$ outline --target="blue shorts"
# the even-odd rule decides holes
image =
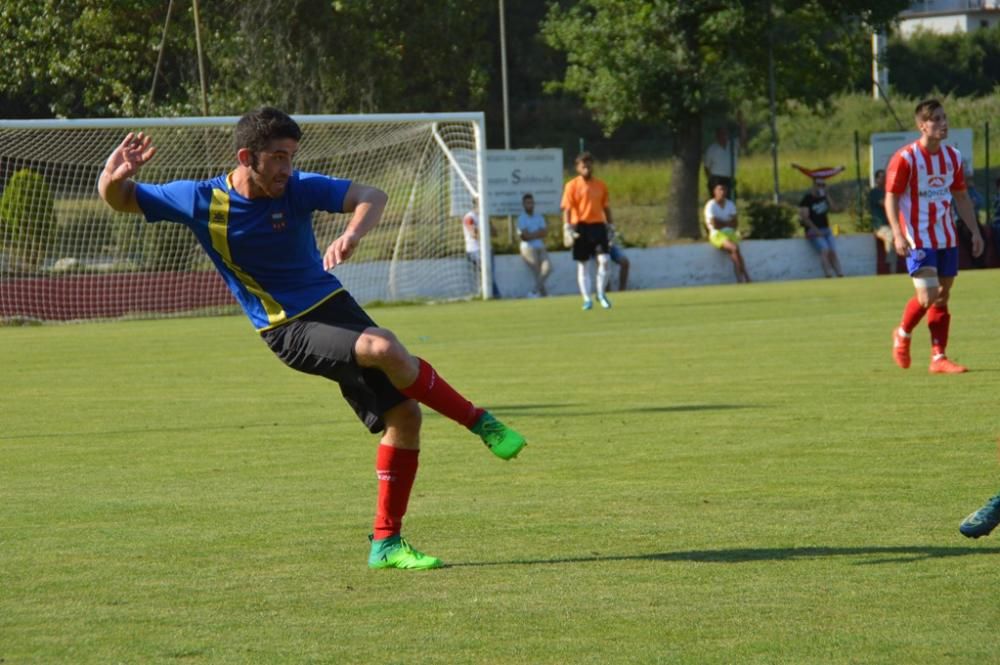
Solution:
[[[828,228],[819,228],[819,234],[812,236],[807,235],[807,239],[815,250],[818,252],[822,252],[826,250],[832,251],[836,251],[832,230]]]
[[[959,252],[957,247],[942,249],[910,249],[906,260],[908,271],[911,276],[922,268],[936,268],[938,277],[954,277],[958,274]]]
[[[616,263],[620,263],[624,255],[623,250],[616,244],[611,244],[609,248],[609,255],[612,261]]]

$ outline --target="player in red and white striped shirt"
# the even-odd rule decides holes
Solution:
[[[962,373],[968,368],[951,361],[945,356],[950,320],[947,306],[951,288],[958,271],[958,243],[951,205],[952,198],[963,221],[971,231],[973,256],[979,256],[984,248],[973,205],[966,189],[959,150],[943,143],[948,134],[947,116],[940,101],[932,99],[921,102],[915,109],[915,120],[922,137],[901,149],[891,158],[887,171],[885,211],[893,232],[896,253],[907,258],[907,266],[915,287],[915,296],[906,305],[900,325],[893,332],[893,357],[898,366],[905,369],[911,365],[910,350],[911,333],[926,313],[932,341],[930,373]]]

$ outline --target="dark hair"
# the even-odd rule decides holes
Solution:
[[[531,193],[525,193],[522,197],[522,202],[532,198],[533,201],[533,194]]]
[[[914,114],[918,121],[925,121],[929,120],[934,112],[938,109],[943,107],[942,103],[937,98],[933,98],[922,101],[916,106]]]
[[[883,169],[877,169],[874,174],[875,178],[879,177],[879,175],[885,175],[885,170]]]
[[[272,140],[279,139],[292,139],[296,141],[300,140],[302,132],[298,124],[289,116],[281,110],[271,107],[261,107],[242,116],[236,126],[234,133],[234,141],[236,150],[247,148],[254,154],[258,153],[265,149]]]
[[[593,155],[588,151],[584,151],[577,156],[574,163],[578,164],[582,162],[593,162],[594,160]]]

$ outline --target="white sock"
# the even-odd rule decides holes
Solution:
[[[590,280],[590,276],[588,268],[588,262],[584,261],[577,262],[578,267],[577,272],[578,285],[582,296],[584,300],[590,300],[591,287]]]
[[[598,298],[603,298],[605,295],[605,286],[607,282],[607,276],[609,264],[609,255],[605,254],[597,254],[596,288]]]

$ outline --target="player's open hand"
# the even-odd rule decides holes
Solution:
[[[979,257],[983,252],[985,248],[984,240],[981,234],[977,231],[972,234],[972,253],[973,257]]]
[[[123,141],[112,153],[108,159],[105,168],[112,181],[120,181],[134,176],[142,166],[152,158],[156,151],[156,147],[151,142],[151,137],[141,132],[137,134],[130,132]]]
[[[352,233],[345,233],[340,236],[329,246],[324,254],[323,261],[324,269],[329,270],[349,259],[354,252],[359,243],[360,238]]]

